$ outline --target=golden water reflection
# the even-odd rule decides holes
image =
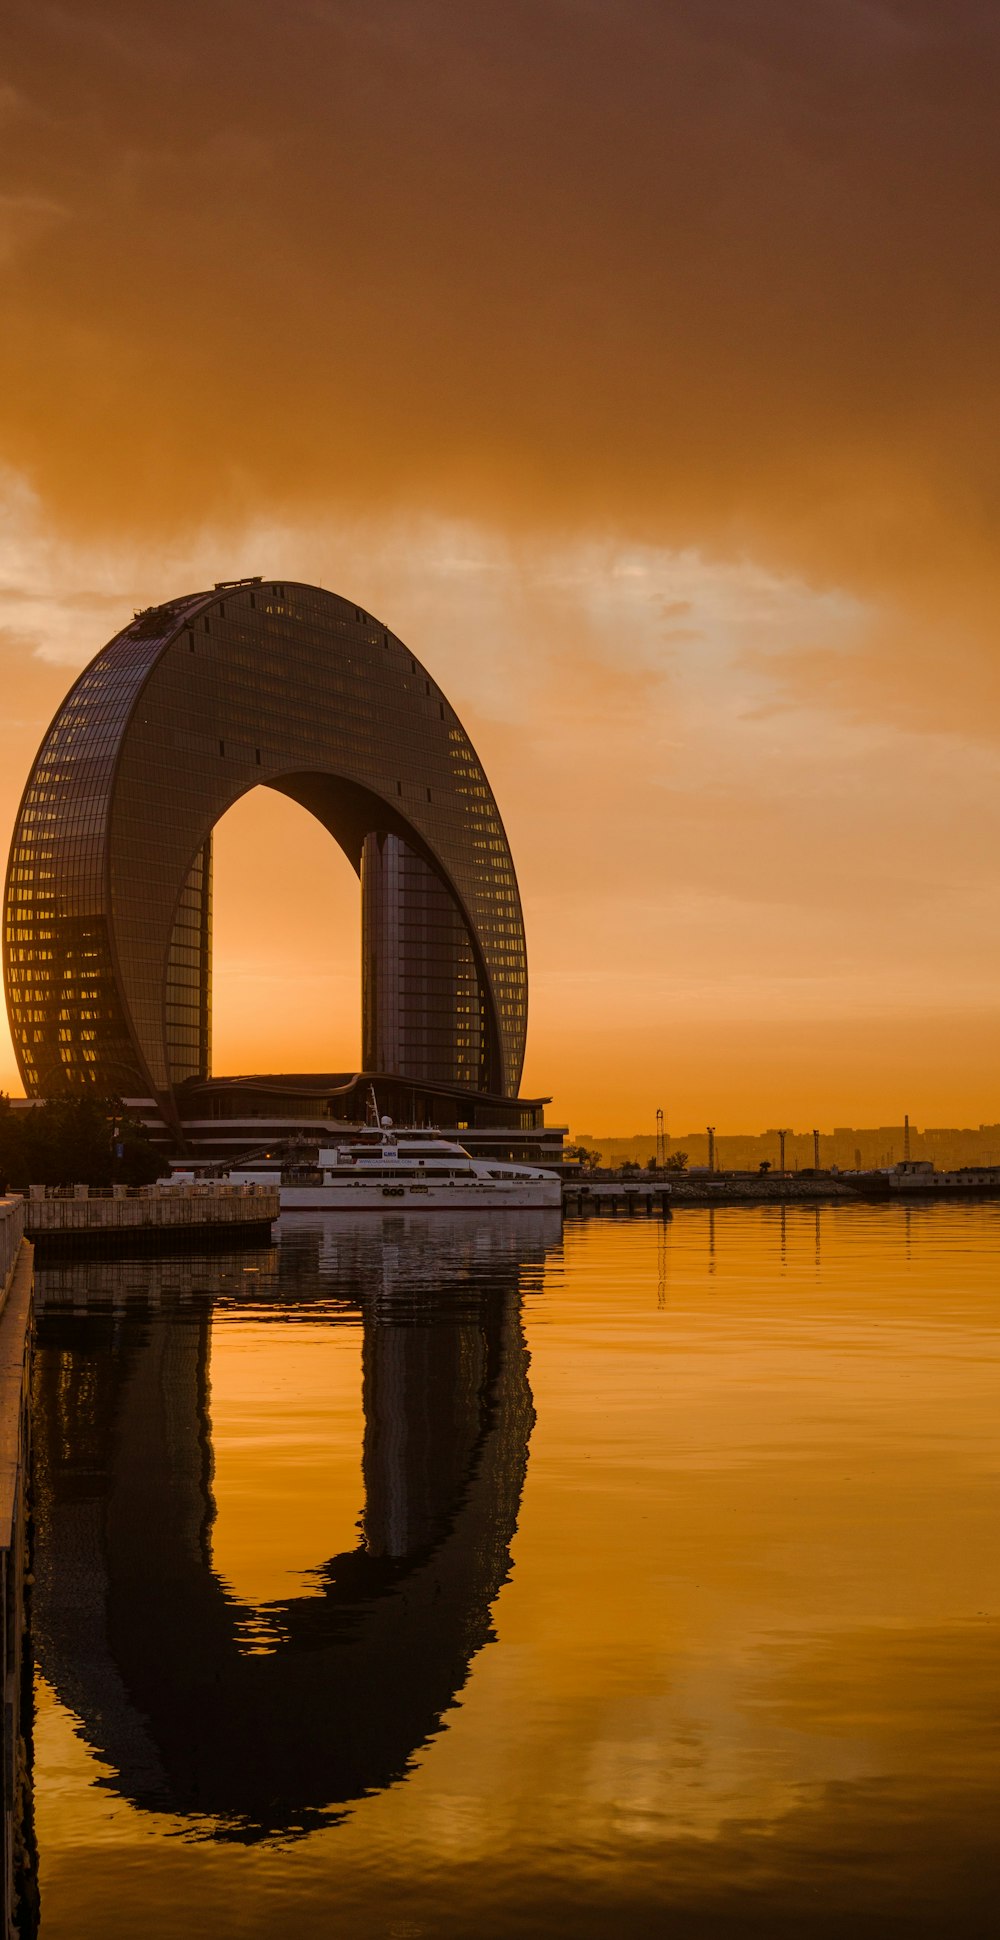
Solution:
[[[287,1410],[294,1439],[297,1403],[286,1377],[309,1326],[376,1345],[384,1410],[362,1447],[374,1548],[395,1528],[398,1574],[378,1608],[413,1605],[386,1638],[395,1653],[417,1638],[408,1675],[428,1692],[375,1780],[301,1835],[219,1839],[226,1821],[151,1785],[146,1800],[122,1795],[131,1741],[110,1742],[111,1685],[87,1692],[95,1661],[41,1648],[36,1794],[45,1935],[208,1934],[582,1936],[633,1934],[975,1934],[993,1931],[997,1898],[994,1822],[999,1767],[997,1209],[967,1206],[686,1211],[671,1222],[589,1222],[509,1238],[491,1253],[474,1231],[366,1230],[346,1271],[343,1238],[285,1231],[285,1265],[252,1302],[234,1279],[214,1289],[211,1356],[227,1357],[228,1407],[237,1409],[239,1352],[219,1348],[229,1328],[256,1358],[245,1425],[260,1401],[260,1366],[275,1359],[274,1412],[267,1429],[231,1438],[226,1488],[245,1492]],[[303,1594],[344,1534],[347,1496],[308,1485],[281,1543],[243,1520],[229,1593],[267,1612],[277,1570],[299,1570]],[[63,1384],[88,1380],[82,1320],[42,1319],[42,1354],[59,1352]],[[317,1785],[346,1773],[308,1743],[317,1720],[334,1729],[320,1690],[315,1713],[284,1718],[292,1749]],[[463,1399],[430,1445],[417,1432],[439,1359]],[[484,1367],[471,1348],[490,1328],[509,1382],[484,1408]],[[88,1451],[81,1441],[60,1487],[86,1509]],[[487,1496],[468,1504],[482,1434],[495,1436]],[[216,1747],[210,1774],[219,1801],[241,1790]],[[326,1635],[311,1638],[313,1679],[337,1675]],[[110,1661],[139,1687],[143,1673],[120,1642]],[[432,1290],[436,1255],[459,1308]],[[440,1611],[444,1677],[430,1644]],[[163,1308],[160,1333],[191,1320]],[[350,1473],[343,1447],[330,1472]]]
[[[254,1318],[234,1319],[212,1330],[209,1405],[213,1454],[212,1492],[215,1511],[210,1530],[211,1566],[233,1597],[249,1611],[248,1634],[261,1640],[278,1633],[267,1611],[291,1594],[322,1596],[322,1580],[305,1559],[312,1557],[317,1529],[322,1529],[329,1554],[345,1552],[356,1546],[364,1501],[361,1325],[340,1320],[288,1322],[282,1329],[280,1356],[275,1354],[272,1334]]]

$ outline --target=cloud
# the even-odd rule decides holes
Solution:
[[[872,656],[893,667],[927,602],[947,610],[964,670],[953,703],[966,719],[1000,718],[988,665],[998,572],[993,542],[998,388],[993,322],[1000,290],[995,234],[1000,135],[994,111],[1000,24],[977,0],[891,5],[700,0],[667,8],[627,0],[610,10],[577,0],[516,0],[500,13],[427,0],[289,6],[283,15],[281,60],[274,60],[273,9],[260,0],[208,10],[157,0],[139,16],[121,0],[100,0],[82,16],[15,6],[11,86],[47,111],[12,191],[19,207],[73,211],[33,246],[3,301],[9,375],[0,404],[1,448],[62,522],[96,534],[160,533],[244,518],[430,512],[524,532],[609,531],[731,559],[746,554],[819,585],[847,587],[892,614]],[[891,681],[868,685],[868,706],[892,708]],[[911,685],[934,675],[917,654]]]
[[[590,539],[553,543],[430,518],[259,525],[234,539],[208,529],[186,548],[130,542],[117,551],[53,536],[43,508],[12,491],[6,500],[0,583],[46,596],[0,608],[10,636],[0,667],[24,727],[5,736],[1,807],[8,827],[41,732],[76,669],[136,606],[258,569],[325,582],[387,619],[435,673],[471,733],[502,806],[525,902],[533,985],[528,1093],[555,1091],[559,1114],[641,1124],[653,1086],[697,1124],[710,1090],[721,1122],[792,1123],[825,1107],[830,1122],[885,1120],[920,1042],[920,1111],[943,1122],[986,1118],[993,1071],[987,1017],[1000,938],[994,880],[999,807],[992,751],[954,733],[889,726],[825,703],[822,680],[793,693],[787,670],[853,662],[871,617],[859,602],[742,564]],[[296,831],[280,820],[281,801],[260,790],[218,835],[216,1019],[219,1069],[305,1068],[349,1066],[357,1041],[357,886],[345,861],[298,809]],[[281,1026],[252,994],[281,961],[290,1002]],[[282,886],[282,921],[261,930],[260,856]],[[698,639],[681,645],[664,637],[663,610],[681,603]],[[88,611],[75,604],[81,587],[100,597]]]
[[[43,197],[29,194],[0,194],[0,265],[7,266],[18,254],[48,229],[65,218],[67,212],[60,205]]]

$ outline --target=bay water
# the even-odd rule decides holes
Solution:
[[[188,1940],[201,1935],[312,1940],[612,1940],[612,1936],[985,1935],[998,1927],[997,1805],[1000,1788],[1000,1353],[1000,1205],[965,1204],[683,1209],[673,1218],[560,1220],[558,1215],[288,1216],[270,1248],[227,1255],[40,1267],[34,1401],[34,1815],[44,1940]]]

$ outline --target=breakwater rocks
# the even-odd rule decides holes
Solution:
[[[1000,1167],[967,1167],[940,1173],[927,1162],[906,1160],[894,1166],[872,1171],[829,1172],[819,1171],[752,1173],[635,1173],[602,1171],[564,1175],[563,1202],[566,1211],[649,1210],[723,1204],[810,1203],[853,1200],[878,1201],[1000,1197]]]
[[[671,1198],[676,1203],[752,1202],[756,1203],[852,1199],[858,1196],[856,1189],[830,1174],[808,1177],[780,1175],[742,1175],[699,1178],[682,1178],[671,1188]]]
[[[598,1173],[564,1180],[563,1209],[570,1213],[624,1212],[628,1214],[644,1213],[669,1217],[672,1211],[683,1206],[804,1202],[856,1199],[859,1191],[835,1175],[751,1174],[656,1175]]]

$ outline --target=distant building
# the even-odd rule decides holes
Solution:
[[[12,843],[5,898],[4,963],[8,1009],[18,1065],[28,1096],[55,1096],[86,1087],[126,1099],[178,1144],[196,1122],[362,1116],[368,1083],[376,1079],[380,1107],[399,1119],[538,1132],[545,1100],[518,1101],[527,1022],[527,967],[522,913],[512,858],[492,790],[463,727],[437,684],[399,639],[353,603],[313,586],[245,579],[139,612],[80,674],[43,741],[25,788]],[[226,809],[257,784],[274,788],[307,807],[342,847],[362,879],[362,1073],[214,1080],[211,1069],[212,830]],[[268,922],[269,884],[260,884],[261,921]]]

